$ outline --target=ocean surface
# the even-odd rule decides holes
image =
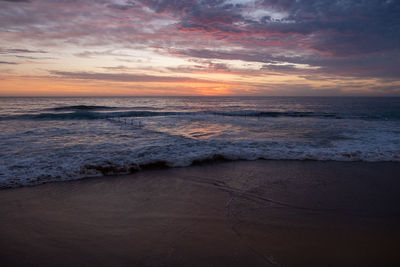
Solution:
[[[0,103],[0,188],[39,184],[44,182],[79,179],[84,177],[131,173],[146,168],[188,166],[197,162],[225,159],[232,160],[281,159],[289,160],[346,161],[400,161],[400,98],[312,97],[68,97],[64,98],[40,97],[22,98],[2,97]]]

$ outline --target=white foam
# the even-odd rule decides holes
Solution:
[[[71,180],[89,176],[101,176],[105,172],[122,174],[139,165],[160,161],[166,162],[170,167],[187,166],[195,161],[207,159],[217,155],[234,160],[277,159],[296,160],[383,161],[400,161],[400,125],[398,120],[365,120],[358,117],[344,116],[348,119],[336,119],[321,117],[294,117],[286,116],[270,117],[224,116],[200,111],[217,109],[213,103],[220,103],[220,98],[204,108],[204,98],[196,108],[184,103],[180,100],[151,99],[135,100],[138,107],[148,107],[171,111],[195,111],[199,113],[146,117],[131,117],[120,119],[87,119],[74,120],[70,119],[0,120],[0,187],[31,185],[51,181]],[[265,108],[266,104],[257,106],[253,100],[228,100],[221,105],[220,111],[238,113],[248,113],[246,105],[258,110],[288,111],[293,108],[290,103],[282,107],[282,101],[274,108]],[[133,104],[118,99],[103,103],[98,100],[93,103],[88,100],[83,103],[70,98],[68,101],[61,100],[57,106],[96,105],[127,107]],[[40,100],[40,107],[32,106],[29,110],[35,110],[39,113],[52,106],[47,104],[47,100]],[[15,105],[19,110],[5,109],[7,114],[30,114],[20,105]],[[302,113],[314,109],[299,108]],[[267,98],[268,105],[272,105]]]
[[[365,125],[346,126],[349,132],[342,134],[343,139],[331,140],[325,136],[317,140],[300,138],[301,134],[294,132],[292,137],[283,137],[277,141],[277,133],[283,133],[280,129],[288,123],[293,126],[297,123],[305,123],[293,119],[290,123],[283,119],[249,120],[233,121],[228,117],[224,123],[220,118],[201,117],[196,119],[187,118],[183,121],[178,118],[149,118],[140,126],[102,120],[95,121],[53,122],[37,122],[35,128],[27,126],[28,131],[12,131],[1,133],[1,148],[0,185],[4,187],[36,184],[51,181],[78,179],[83,177],[104,175],[92,166],[114,168],[114,173],[128,173],[130,167],[164,160],[170,167],[188,166],[194,161],[211,158],[215,155],[220,155],[228,159],[237,160],[273,159],[302,160],[310,159],[316,160],[361,161],[400,161],[399,129],[394,130],[391,122],[360,123]],[[189,132],[194,128],[199,127],[199,123],[204,125],[204,131],[214,131],[213,137],[202,137],[196,138],[181,134],[185,128]],[[278,132],[274,134],[270,133],[263,135],[255,130],[270,129]],[[252,128],[257,133],[248,130],[240,136],[241,128],[252,129],[251,125],[262,125],[258,128]],[[325,133],[330,133],[339,125],[331,125],[332,129],[325,129]],[[342,128],[347,123],[353,125],[353,122],[341,121]],[[222,124],[220,133],[214,128]],[[232,135],[229,134],[227,123],[232,129]],[[320,122],[313,122],[317,125],[325,125]],[[253,134],[256,138],[250,138]],[[114,174],[111,170],[108,174]],[[318,130],[323,133],[323,129]]]

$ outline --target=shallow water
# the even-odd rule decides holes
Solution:
[[[36,98],[0,98],[0,187],[11,187],[52,181],[77,179],[88,176],[97,176],[132,172],[153,163],[159,166],[187,166],[196,161],[217,158],[253,160],[258,159],[330,160],[343,161],[400,161],[400,98],[369,98],[337,97],[328,98],[308,97],[116,97]]]

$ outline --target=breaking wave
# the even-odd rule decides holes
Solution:
[[[382,114],[347,114],[323,112],[301,112],[289,111],[283,112],[269,111],[247,110],[223,112],[221,111],[206,111],[188,112],[166,111],[150,111],[150,108],[143,107],[129,108],[129,111],[118,111],[104,112],[110,110],[123,109],[121,108],[101,106],[87,106],[82,105],[78,106],[72,106],[52,108],[55,111],[72,111],[70,112],[58,112],[52,113],[48,112],[36,114],[27,114],[7,116],[0,116],[0,120],[30,120],[34,119],[45,120],[85,120],[96,119],[134,117],[146,117],[169,116],[193,116],[210,115],[217,116],[240,117],[258,117],[273,118],[280,117],[303,118],[314,118],[337,119],[354,119],[377,120],[400,120],[400,113],[395,112]]]
[[[60,111],[67,111],[84,110],[92,111],[97,110],[105,110],[116,109],[116,107],[102,106],[81,105],[73,105],[71,106],[65,106],[57,107],[49,109],[49,110]]]
[[[278,142],[256,142],[252,141],[230,142],[213,140],[205,142],[176,140],[174,144],[161,146],[155,145],[135,149],[128,147],[124,150],[116,151],[112,144],[108,146],[101,145],[86,153],[75,152],[71,157],[58,152],[59,157],[53,158],[45,155],[43,159],[31,159],[31,162],[25,161],[23,165],[17,164],[0,169],[0,188],[8,188],[33,185],[57,181],[74,180],[89,177],[130,174],[143,170],[176,167],[182,167],[199,164],[225,161],[242,160],[303,160],[326,161],[365,161],[369,162],[386,161],[400,161],[399,149],[382,149],[378,146],[372,146],[361,151],[357,145],[334,146],[329,149],[307,145],[292,146]],[[104,151],[98,152],[101,147]]]

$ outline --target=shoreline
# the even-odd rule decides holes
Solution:
[[[52,266],[112,266],[138,265],[143,266],[244,266],[292,266],[395,265],[400,263],[397,244],[400,240],[400,226],[398,222],[400,182],[396,174],[400,173],[400,162],[360,162],[284,161],[258,160],[254,161],[234,161],[214,163],[204,163],[187,167],[140,171],[132,175],[97,177],[9,189],[0,191],[0,262],[6,266],[26,266],[31,265]]]
[[[163,160],[141,164],[132,164],[130,168],[118,169],[121,167],[111,166],[102,166],[86,165],[86,169],[93,169],[101,172],[102,175],[87,176],[70,179],[62,178],[50,178],[50,180],[46,180],[46,177],[38,178],[34,182],[30,181],[25,184],[17,184],[17,182],[0,182],[0,192],[3,190],[9,190],[27,187],[34,187],[52,183],[76,182],[77,181],[91,179],[103,179],[119,177],[134,176],[144,171],[152,171],[174,169],[182,169],[208,165],[212,166],[216,164],[235,162],[288,162],[288,164],[299,162],[299,163],[304,162],[304,163],[311,162],[334,164],[353,164],[382,165],[394,165],[392,166],[400,165],[400,161],[373,161],[351,160],[347,161],[337,160],[325,160],[303,159],[265,159],[261,158],[252,160],[240,159],[230,159],[217,154],[210,158],[206,158],[199,160],[194,160],[190,165],[184,166],[169,166],[167,161]],[[118,171],[122,171],[119,174]]]

